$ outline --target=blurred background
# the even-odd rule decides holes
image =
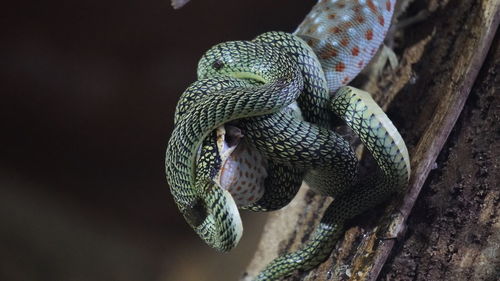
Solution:
[[[263,32],[272,30],[293,31],[316,1],[275,1],[194,0],[181,10],[172,10],[169,0],[141,1],[61,1],[12,1],[2,4],[0,49],[0,280],[8,281],[23,280],[82,280],[235,280],[242,272],[259,238],[265,215],[244,213],[245,234],[238,248],[227,254],[220,254],[207,247],[189,227],[178,211],[169,192],[164,173],[164,153],[172,128],[174,107],[179,96],[195,78],[197,61],[204,51],[216,43],[229,40],[250,39]]]

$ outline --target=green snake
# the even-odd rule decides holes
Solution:
[[[351,87],[342,86],[352,79],[353,64],[340,64],[338,60],[349,58],[340,56],[334,41],[321,42],[313,35],[319,30],[310,30],[300,25],[295,35],[282,32],[270,32],[262,34],[251,41],[239,41],[227,42],[214,46],[203,55],[198,64],[198,80],[189,86],[181,96],[176,109],[173,132],[167,146],[166,159],[166,173],[173,197],[185,219],[208,245],[220,251],[228,251],[238,243],[243,231],[238,208],[256,211],[269,211],[279,209],[288,204],[296,194],[304,179],[315,192],[335,197],[309,241],[298,251],[276,258],[257,276],[255,280],[275,280],[288,275],[297,269],[306,270],[316,266],[328,257],[338,237],[342,234],[345,221],[387,199],[390,194],[404,190],[410,171],[409,156],[403,140],[395,127],[368,93]],[[381,173],[366,179],[358,178],[356,157],[348,142],[332,130],[333,114],[337,115],[357,134],[380,168]],[[320,3],[313,8],[312,16],[332,9]],[[351,5],[348,9],[367,8],[361,4]],[[367,53],[362,60],[374,54],[372,50],[364,48]],[[352,30],[346,29],[344,33],[352,35]],[[372,1],[362,1],[369,7]],[[346,1],[329,1],[338,4]],[[332,74],[332,67],[339,73]]]

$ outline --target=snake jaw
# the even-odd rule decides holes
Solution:
[[[224,163],[229,157],[237,147],[243,137],[243,135],[240,129],[234,126],[230,125],[224,125],[216,128],[216,139],[219,155],[221,159],[222,165],[224,165]]]

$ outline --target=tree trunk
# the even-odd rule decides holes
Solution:
[[[389,37],[387,44],[393,47],[401,61],[395,70],[386,70],[380,79],[365,83],[365,87],[387,112],[403,136],[410,151],[412,174],[407,192],[404,196],[351,220],[343,238],[339,240],[330,257],[316,269],[308,272],[298,272],[287,280],[484,280],[494,280],[499,275],[500,229],[498,204],[500,200],[499,179],[500,100],[498,96],[500,55],[499,35],[493,41],[500,18],[499,13],[500,0],[429,0],[425,1],[400,1],[400,18],[428,14],[425,20],[397,29]],[[289,206],[270,215],[254,257],[245,274],[253,277],[268,263],[279,255],[296,250],[309,238],[331,200],[303,188]]]

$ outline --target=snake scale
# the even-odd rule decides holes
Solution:
[[[227,251],[235,247],[244,231],[238,209],[257,211],[269,211],[282,208],[294,198],[303,180],[315,191],[334,198],[310,240],[298,251],[281,256],[273,261],[257,276],[255,280],[277,280],[299,270],[311,269],[326,259],[343,230],[345,221],[387,199],[390,194],[404,190],[410,173],[409,155],[403,140],[395,127],[368,93],[346,86],[370,60],[381,44],[391,21],[395,0],[331,0],[318,2],[293,34],[282,32],[267,32],[250,41],[235,41],[218,44],[205,53],[198,63],[198,80],[189,86],[181,96],[176,109],[173,132],[167,146],[166,159],[166,172],[172,195],[185,219],[208,245],[220,251]],[[359,137],[380,168],[380,172],[368,178],[358,178],[357,159],[349,143],[332,129],[333,114],[340,117]]]

